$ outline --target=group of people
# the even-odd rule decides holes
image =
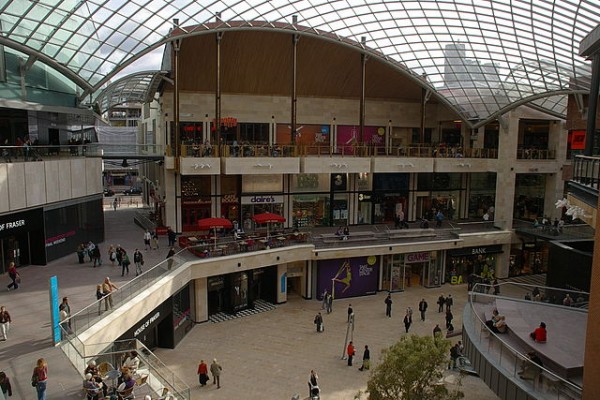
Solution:
[[[96,290],[96,297],[98,301],[98,315],[102,314],[102,300],[104,300],[105,310],[106,312],[113,308],[113,303],[112,292],[119,289],[110,279],[109,277],[106,277],[102,283],[97,285]]]
[[[504,315],[500,315],[498,309],[493,309],[491,318],[485,322],[486,326],[493,332],[497,334],[507,333],[507,328],[506,319]]]
[[[359,371],[370,370],[370,351],[368,345],[365,345],[364,347],[361,367],[358,367]],[[352,367],[354,357],[356,354],[356,349],[352,340],[347,345],[346,351],[347,365]]]
[[[216,358],[214,358],[212,363],[211,363],[210,367],[206,364],[204,360],[201,360],[198,369],[197,373],[199,377],[199,383],[201,387],[206,386],[209,380],[209,370],[213,379],[212,383],[217,385],[217,388],[220,388],[220,376],[222,372],[223,368],[218,362]]]
[[[348,240],[349,236],[350,236],[349,227],[347,224],[345,227],[340,226],[336,232],[335,235],[339,237],[341,241],[342,240]]]
[[[78,257],[79,264],[85,263],[85,257],[88,256],[88,262],[92,262],[94,267],[102,265],[102,261],[101,254],[99,246],[91,241],[86,244],[82,242],[78,247],[76,252]]]

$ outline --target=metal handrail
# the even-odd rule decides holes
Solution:
[[[484,329],[496,338],[500,344],[506,348],[522,361],[531,362],[526,355],[523,354],[507,343],[497,334],[488,329],[484,321],[476,311],[473,302],[473,297],[480,296],[492,298],[497,298],[501,296],[485,294],[481,289],[483,286],[484,290],[492,286],[493,285],[481,284],[478,283],[473,286],[473,291],[469,292],[469,305],[471,313],[481,325],[481,329]],[[543,371],[562,383],[579,393],[583,392],[581,387],[561,377],[545,367],[537,365]],[[540,286],[537,288],[556,290],[555,288]],[[512,282],[506,282],[500,285],[516,284]],[[534,285],[529,285],[517,284],[519,286],[532,286]]]

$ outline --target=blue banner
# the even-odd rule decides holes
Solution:
[[[57,276],[52,276],[49,280],[49,288],[51,313],[51,317],[52,335],[54,344],[58,344],[61,340],[61,336],[59,310],[58,287],[58,281]]]

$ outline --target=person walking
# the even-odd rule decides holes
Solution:
[[[325,289],[322,296],[322,306],[321,308],[322,310],[327,308],[327,301],[328,293],[327,289]]]
[[[434,339],[440,337],[441,337],[442,331],[438,324],[437,323],[433,330],[433,335]]]
[[[210,367],[210,371],[213,377],[213,384],[217,383],[217,388],[220,388],[220,377],[222,370],[222,366],[218,363],[216,358],[214,358],[212,363]]]
[[[166,258],[168,263],[168,270],[171,270],[174,262],[173,256],[175,255],[175,251],[174,247],[171,247],[168,253]]]
[[[388,294],[384,302],[385,302],[386,306],[386,316],[391,319],[392,303],[391,295],[389,292]]]
[[[129,266],[131,262],[128,255],[124,249],[123,251],[121,264],[122,268],[122,277],[129,274]]]
[[[35,367],[32,374],[32,386],[36,386],[37,398],[39,400],[46,400],[46,393],[48,377],[48,366],[44,358],[39,358]]]
[[[136,270],[136,276],[143,274],[142,267],[144,263],[143,254],[137,249],[136,249],[133,255],[134,259],[134,262]]]
[[[333,298],[332,294],[329,293],[327,296],[327,312],[329,315],[332,311]]]
[[[446,312],[445,320],[446,322],[446,328],[449,329],[452,324],[453,316],[453,315],[450,309],[449,308]]]
[[[118,290],[119,288],[113,283],[112,282],[109,277],[106,277],[103,283],[102,288],[102,292],[104,293],[105,305],[105,311],[109,311],[108,310],[113,308],[113,303],[112,294],[113,290]]]
[[[421,321],[425,321],[425,314],[428,307],[428,305],[426,301],[425,301],[423,297],[422,299],[419,303],[418,308],[420,312]]]
[[[453,304],[453,299],[451,294],[449,294],[448,297],[446,297],[445,301],[446,311],[451,311],[451,308]]]
[[[114,245],[110,245],[108,252],[110,263],[111,261],[111,266],[115,267],[115,262],[117,259],[117,255]]]
[[[155,229],[152,233],[152,245],[151,249],[159,249],[159,242],[158,235]]]
[[[201,386],[206,386],[207,383],[209,379],[208,372],[208,367],[204,360],[201,360],[198,369],[197,373],[199,377],[199,382]]]
[[[318,383],[318,377],[317,373],[313,370],[311,370],[308,383],[309,389],[309,398],[312,398],[316,397],[318,398],[320,391]]]
[[[7,287],[9,291],[11,288],[18,289],[20,281],[21,281],[20,274],[18,273],[14,262],[10,262],[9,266],[8,271],[9,276],[12,281]]]
[[[146,229],[144,233],[143,238],[146,252],[147,251],[152,249],[151,244],[151,236],[150,232]]]
[[[347,313],[348,317],[347,322],[350,322],[351,318],[353,314],[353,309],[350,303],[348,306]]]
[[[411,325],[412,325],[412,317],[409,312],[408,309],[403,320],[405,328],[406,333],[408,333]]]
[[[65,311],[66,314],[65,319],[70,318],[71,316],[71,311],[70,306],[68,302],[68,297],[63,297],[62,302],[59,306],[59,312]],[[70,319],[69,319],[65,328],[66,330],[68,327],[68,331],[71,332],[72,330],[72,324]]]
[[[0,372],[0,389],[4,395],[4,398],[13,396],[12,395],[12,387],[9,379],[5,372],[1,371],[3,372]]]
[[[438,311],[439,313],[443,312],[445,303],[445,299],[446,300],[443,294],[440,294],[440,295],[437,301],[438,307]]]
[[[118,205],[118,201],[116,197],[115,197],[113,201],[113,205],[112,203],[114,211],[116,211]]]
[[[101,310],[102,302],[101,300],[105,297],[105,293],[103,291],[103,284],[98,284],[96,288],[96,297],[98,301],[98,315],[101,315],[102,311]]]
[[[178,235],[169,227],[167,231],[168,242],[170,247],[176,246],[175,245],[176,239],[176,235]]]
[[[370,369],[370,351],[368,347],[368,345],[365,345],[363,353],[362,366],[358,369],[361,371]]]
[[[10,314],[6,311],[6,307],[1,305],[0,310],[0,341],[5,341],[7,340],[7,336],[10,328],[10,323],[12,322]]]
[[[355,349],[353,343],[353,341],[350,341],[347,346],[347,357],[348,361],[347,364],[348,366],[352,366],[353,360],[353,358],[355,354]]]
[[[314,324],[316,324],[316,331],[319,332],[323,332],[324,330],[323,319],[321,313],[322,312],[318,312],[314,320]]]

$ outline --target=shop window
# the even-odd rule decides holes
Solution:
[[[300,194],[292,196],[292,204],[293,226],[297,228],[323,226],[330,226],[329,213],[330,209],[329,194]]]
[[[242,143],[247,142],[251,144],[269,144],[269,124],[265,123],[239,123],[239,130],[240,140]]]
[[[514,218],[532,221],[543,216],[546,180],[545,176],[541,174],[516,174],[515,192],[514,213]]]

